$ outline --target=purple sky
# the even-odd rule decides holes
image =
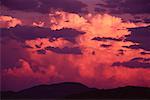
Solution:
[[[150,87],[150,42],[149,44],[150,36],[150,4],[149,0],[74,0],[5,0],[1,0],[0,18],[1,38],[0,36],[1,46],[1,80],[3,90],[18,90],[30,87],[39,84],[49,84],[67,81],[80,82],[91,87],[102,88],[110,88],[129,85]]]

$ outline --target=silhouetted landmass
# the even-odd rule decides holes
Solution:
[[[110,99],[115,98],[113,99],[118,98],[133,99],[146,99],[150,98],[150,88],[142,87],[135,87],[131,86],[127,86],[125,87],[121,87],[113,89],[101,90],[97,90],[85,92],[84,93],[74,94],[67,97],[67,98],[78,99],[76,98],[84,99],[93,98],[97,99],[101,99],[112,98]]]
[[[121,87],[113,89],[105,89],[107,90],[102,89],[90,88],[80,83],[69,82],[65,82],[63,83],[48,85],[42,85],[31,87],[33,88],[26,89],[16,92],[9,91],[5,92],[1,92],[1,98],[4,99],[47,99],[56,98],[73,99],[91,99],[89,98],[98,99],[120,98],[133,99],[143,99],[150,98],[150,88],[144,87],[137,87],[131,86]]]

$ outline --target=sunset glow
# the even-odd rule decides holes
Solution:
[[[21,0],[17,2],[17,0],[12,1],[10,5],[7,0],[2,0],[3,9],[0,17],[1,39],[1,70],[2,90],[19,90],[31,87],[32,86],[40,84],[49,84],[63,82],[80,82],[90,87],[103,88],[113,88],[123,86],[139,86],[150,87],[150,44],[148,40],[150,39],[150,22],[144,22],[144,19],[149,18],[149,12],[141,12],[137,14],[133,12],[127,12],[125,8],[120,8],[120,13],[125,12],[121,15],[127,16],[126,19],[115,12],[115,9],[110,9],[113,4],[112,2],[108,3],[107,0],[95,0],[92,2],[97,4],[89,6],[90,0],[85,1],[83,0],[79,0],[77,4],[73,5],[69,0],[61,0],[68,4],[71,3],[70,8],[60,6],[58,2],[54,7],[48,0],[47,8],[44,8],[42,0],[33,1],[33,3],[38,1],[38,6],[32,8],[33,5],[29,5],[31,0]],[[88,10],[92,7],[98,7],[101,3],[106,10],[102,11],[100,6],[98,11]],[[143,21],[137,23],[131,20],[136,20],[135,16],[140,18],[138,19]],[[20,7],[24,2],[26,7]],[[19,4],[19,8],[14,6],[14,4]],[[119,0],[124,2],[130,0]],[[72,1],[77,2],[77,0]]]

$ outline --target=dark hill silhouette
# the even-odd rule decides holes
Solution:
[[[12,92],[10,91],[6,92],[2,92],[2,98],[7,98],[5,99],[14,98],[12,99],[19,98],[31,98],[35,99],[42,98],[63,98],[69,95],[74,94],[80,93],[88,91],[91,91],[91,88],[89,88],[86,86],[80,83],[70,82],[66,82],[62,83],[49,85],[42,85],[36,86],[26,89],[16,92]]]
[[[22,98],[27,99],[42,99],[57,98],[74,99],[80,99],[99,98],[125,98],[129,99],[132,98],[137,99],[150,98],[150,88],[142,87],[135,87],[131,86],[121,87],[113,89],[108,89],[104,90],[104,89],[89,88],[86,86],[80,83],[70,82],[66,82],[62,83],[49,85],[43,85],[35,86],[31,88],[26,89],[16,92],[6,91],[8,92],[1,92],[1,95],[2,99],[17,99]]]
[[[78,99],[77,98],[83,99],[92,98],[98,99],[113,98],[119,98],[134,99],[143,99],[150,98],[150,88],[143,87],[127,86],[125,87],[121,87],[113,89],[109,89],[103,90],[105,89],[99,90],[89,91],[77,94],[70,95],[66,98]]]

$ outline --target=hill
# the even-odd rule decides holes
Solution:
[[[135,99],[141,99],[150,98],[150,88],[144,87],[138,87],[132,86],[120,87],[112,89],[102,89],[90,88],[80,83],[70,82],[63,82],[65,83],[61,83],[49,85],[42,85],[36,86],[26,89],[16,92],[9,91],[1,92],[1,98],[4,99],[43,99],[56,98],[73,99],[89,99],[91,98],[96,99],[100,99],[117,98]]]

